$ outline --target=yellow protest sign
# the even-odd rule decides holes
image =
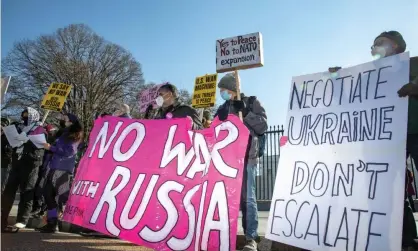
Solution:
[[[67,97],[69,94],[71,90],[72,86],[67,84],[61,83],[52,83],[49,87],[47,92],[44,97],[41,106],[41,108],[48,110],[56,111],[60,112],[62,109]]]
[[[209,75],[202,76],[196,78],[195,83],[192,102],[192,107],[197,108],[203,108],[212,107],[215,105],[216,97],[216,92],[217,74],[211,74]]]

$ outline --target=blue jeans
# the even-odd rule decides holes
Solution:
[[[257,164],[247,164],[245,170],[244,170],[242,186],[241,195],[241,209],[243,217],[242,218],[242,225],[247,240],[256,240],[258,236],[257,232],[258,226],[258,214],[256,198],[255,189],[256,189],[255,184],[255,180],[257,168]]]

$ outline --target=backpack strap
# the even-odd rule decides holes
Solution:
[[[252,111],[253,111],[253,107],[254,101],[258,98],[255,96],[252,96],[248,97],[248,102],[249,110]]]

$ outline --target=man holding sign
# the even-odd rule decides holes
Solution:
[[[415,163],[416,167],[418,163],[418,116],[415,110],[418,110],[418,57],[411,57],[410,62],[409,83],[405,83],[398,91],[399,98],[409,96],[408,113],[408,117],[406,153]],[[390,31],[386,32],[383,32],[375,38],[371,51],[373,58],[378,59],[391,56],[405,52],[406,48],[406,43],[401,34],[396,31]],[[417,246],[414,240],[417,236],[417,231],[414,218],[409,203],[405,200],[403,235],[403,244],[407,246],[413,244]],[[342,68],[340,67],[329,68],[333,74],[339,74],[336,72]]]
[[[178,89],[173,85],[168,83],[161,86],[158,91],[158,96],[156,99],[156,103],[159,108],[155,117],[155,119],[161,119],[182,118],[189,117],[193,122],[193,130],[197,130],[203,128],[201,121],[198,114],[195,109],[181,102],[179,98]]]
[[[255,178],[257,170],[259,158],[264,150],[264,141],[260,140],[260,135],[263,135],[267,129],[267,117],[265,109],[255,97],[247,97],[241,93],[241,100],[237,100],[236,77],[232,74],[226,74],[218,84],[221,96],[225,101],[219,108],[216,115],[221,121],[226,120],[229,114],[237,114],[242,111],[243,122],[250,131],[250,138],[244,162],[244,168],[243,181],[241,193],[241,209],[243,217],[242,220],[243,227],[247,242],[243,250],[248,251],[258,250],[256,241],[258,237],[257,231],[258,227],[258,214],[255,190]]]

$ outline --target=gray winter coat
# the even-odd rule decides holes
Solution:
[[[258,153],[259,149],[258,138],[257,136],[265,133],[267,129],[267,117],[265,109],[257,99],[255,99],[252,106],[252,110],[249,110],[249,98],[242,94],[240,99],[243,100],[246,105],[248,113],[243,119],[244,124],[246,125],[250,132],[251,137],[251,142],[247,150],[248,164],[258,164]],[[238,115],[238,111],[236,111],[231,101],[227,101],[219,107],[216,115],[218,116],[225,113]]]

